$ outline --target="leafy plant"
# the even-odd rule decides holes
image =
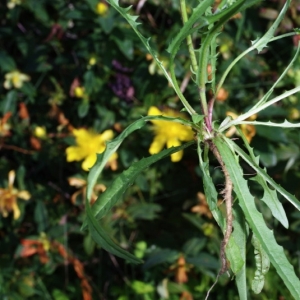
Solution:
[[[258,2],[253,0],[222,1],[216,7],[213,0],[205,0],[196,4],[188,17],[185,0],[180,0],[180,4],[183,24],[179,32],[174,36],[167,50],[169,54],[169,62],[167,70],[155,50],[151,46],[151,41],[142,35],[138,27],[137,16],[130,15],[130,8],[122,8],[117,0],[106,1],[125,18],[154,59],[190,116],[190,120],[160,116],[150,116],[141,118],[129,126],[116,138],[108,143],[104,152],[97,155],[97,159],[88,176],[86,206],[87,218],[83,225],[84,229],[88,228],[94,240],[106,250],[133,263],[141,263],[140,259],[131,254],[115,243],[99,222],[120,199],[128,187],[133,184],[140,174],[151,165],[172,154],[196,143],[206,199],[212,214],[224,235],[220,250],[221,267],[217,277],[230,270],[235,277],[240,299],[247,299],[246,268],[246,243],[249,236],[253,236],[257,266],[252,288],[257,294],[261,291],[269,260],[295,299],[300,299],[300,282],[292,266],[286,257],[283,248],[277,243],[272,230],[268,228],[263,216],[256,206],[254,197],[249,190],[249,180],[255,180],[265,191],[261,200],[270,208],[273,216],[287,229],[289,225],[288,219],[281,203],[278,198],[278,193],[299,210],[300,202],[292,195],[275,182],[260,165],[259,158],[255,154],[243,132],[239,129],[240,125],[255,125],[286,128],[295,128],[300,126],[286,121],[280,124],[268,121],[252,121],[248,118],[300,91],[298,86],[272,98],[274,91],[295,60],[299,52],[298,48],[292,61],[266,94],[253,104],[248,111],[234,119],[228,117],[221,122],[213,119],[215,100],[231,70],[247,54],[253,50],[261,52],[269,43],[298,33],[294,32],[274,37],[275,32],[289,7],[291,0],[286,2],[274,23],[263,36],[252,41],[252,45],[233,60],[221,76],[217,75],[217,38],[222,32],[222,28],[233,16]],[[90,207],[90,201],[97,179],[111,156],[131,133],[141,128],[150,120],[178,122],[185,126],[190,126],[195,133],[194,142],[190,142],[177,147],[172,147],[134,163],[114,180],[104,193],[100,195],[94,204]],[[180,89],[176,76],[176,65],[178,53],[182,46],[186,39],[191,63],[191,69],[194,88],[198,89],[201,106],[201,111],[195,110]],[[218,205],[218,194],[210,174],[209,152],[212,153],[221,166],[224,177],[224,188],[221,193],[226,206],[226,214],[223,215]],[[235,126],[244,143],[244,149],[226,136],[226,131]],[[255,171],[256,176],[246,180],[242,166],[245,162]],[[200,45],[199,49],[194,48],[195,41]],[[207,99],[209,88],[212,92]]]

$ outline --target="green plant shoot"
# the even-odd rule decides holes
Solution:
[[[137,16],[131,15],[130,7],[122,8],[117,0],[107,0],[108,3],[124,17],[154,59],[181,102],[183,107],[190,115],[189,121],[178,118],[168,118],[164,116],[144,117],[130,125],[116,138],[108,143],[105,151],[97,157],[97,161],[90,171],[88,178],[86,205],[87,218],[82,228],[88,228],[94,240],[106,250],[133,263],[140,263],[141,261],[115,243],[102,227],[101,220],[107,213],[122,197],[128,186],[134,182],[140,173],[163,158],[192,145],[197,146],[200,168],[203,180],[203,187],[209,207],[224,236],[220,249],[220,257],[221,265],[217,278],[224,273],[230,272],[235,276],[240,299],[247,300],[246,267],[246,256],[245,252],[247,237],[252,234],[252,242],[255,250],[254,255],[257,269],[252,282],[252,288],[255,293],[260,293],[264,284],[264,276],[269,268],[270,261],[294,298],[300,300],[300,282],[282,247],[277,243],[273,231],[269,229],[261,212],[257,209],[254,198],[249,189],[249,185],[241,165],[246,163],[256,174],[250,179],[260,185],[264,192],[261,200],[269,207],[272,214],[285,228],[289,227],[288,217],[278,197],[278,193],[300,211],[300,202],[275,182],[259,164],[259,157],[254,156],[254,152],[239,126],[245,124],[287,128],[300,127],[300,123],[295,124],[285,121],[280,124],[268,121],[249,121],[248,118],[300,91],[299,85],[279,95],[271,97],[274,90],[297,58],[299,46],[293,60],[267,93],[259,101],[253,100],[253,105],[248,111],[234,119],[228,117],[222,121],[213,119],[215,100],[229,73],[240,60],[252,50],[262,51],[271,42],[297,33],[286,34],[278,37],[274,35],[292,1],[286,1],[280,13],[266,34],[255,39],[250,47],[233,60],[224,73],[217,76],[217,37],[222,33],[222,29],[229,19],[258,2],[249,0],[223,1],[216,7],[213,0],[198,1],[188,17],[185,0],[179,0],[183,22],[181,30],[173,37],[167,50],[169,54],[169,70],[164,66],[155,50],[151,48],[150,39],[143,36],[139,30]],[[178,122],[193,129],[195,141],[165,150],[136,162],[115,179],[111,186],[90,207],[90,200],[93,188],[98,178],[109,158],[132,132],[146,125],[150,120],[173,122]],[[187,43],[194,88],[199,90],[200,110],[193,108],[182,92],[176,76],[176,59],[185,39]],[[209,170],[210,163],[208,153],[212,154],[218,162],[224,176],[224,187],[221,192],[226,208],[226,214],[222,214],[218,206],[218,195]],[[226,137],[226,131],[232,127],[236,127],[244,143],[244,150],[234,141]],[[208,71],[208,65],[212,66],[210,75]],[[208,93],[210,89],[212,93],[208,101]]]

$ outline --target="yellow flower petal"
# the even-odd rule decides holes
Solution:
[[[96,153],[101,153],[105,150],[106,146],[106,141],[113,138],[114,134],[112,130],[106,130],[101,135],[83,128],[81,129],[74,129],[73,132],[77,145],[75,146],[71,146],[66,149],[67,162],[84,160],[81,167],[85,170],[87,170],[93,166],[96,160]],[[118,154],[115,154],[116,159]]]
[[[39,138],[43,138],[42,139],[46,137],[46,128],[43,126],[37,126],[34,130],[34,135]]]
[[[90,155],[85,158],[82,164],[82,168],[86,171],[87,171],[95,164],[97,156],[96,157],[96,153]]]
[[[113,139],[114,134],[112,130],[105,130],[101,135],[101,140],[103,141],[107,141]]]
[[[6,79],[3,85],[5,89],[11,89],[12,86],[11,81]]]
[[[183,150],[181,150],[175,153],[171,154],[171,161],[173,162],[177,162],[181,160],[183,156]]]
[[[79,161],[83,159],[87,154],[85,150],[80,147],[76,146],[71,146],[67,148],[66,149],[67,161],[70,162],[75,161]]]
[[[85,94],[85,90],[84,87],[77,86],[74,90],[74,93],[75,97],[79,98],[83,98],[84,94]]]
[[[12,170],[10,172],[9,170],[8,179],[8,186],[11,191],[13,188],[13,186],[15,178],[15,172],[16,171]]]
[[[23,190],[24,191],[21,191],[17,193],[17,197],[22,199],[25,200],[29,200],[31,198],[31,194],[27,191]]]
[[[163,115],[163,112],[158,109],[157,107],[153,106],[151,106],[148,111],[148,114],[149,116],[154,115],[154,116],[157,115]]]
[[[14,203],[13,202],[12,207],[14,218],[14,220],[16,220],[20,217],[21,213],[19,208],[17,204],[18,203]]]
[[[149,153],[153,155],[161,151],[163,148],[166,142],[166,138],[165,137],[161,135],[157,135],[154,139],[149,149]]]
[[[99,15],[103,15],[106,14],[107,10],[108,12],[108,7],[105,3],[99,2],[101,3],[98,3],[96,7],[96,11]]]
[[[108,161],[110,162],[116,160],[117,160],[118,156],[119,155],[115,152],[116,153],[113,153],[110,157]]]
[[[181,142],[175,137],[168,139],[167,142],[167,148],[179,146],[181,145]]]
[[[189,141],[193,139],[194,135],[193,131],[192,131],[191,127],[183,125],[179,123],[161,120],[152,120],[151,122],[154,124],[153,129],[155,136],[154,140],[150,146],[149,152],[152,154],[159,153],[167,142],[167,148],[175,146],[181,145],[181,141]],[[173,117],[177,117],[184,118],[184,115],[175,111],[171,109],[165,109],[162,113],[157,107],[151,106],[148,111],[148,115],[163,115]],[[172,161],[179,161],[182,157],[183,153],[181,150],[178,154],[174,154],[170,157]]]

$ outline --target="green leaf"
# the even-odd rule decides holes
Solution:
[[[229,139],[225,139],[226,143],[246,162],[265,180],[269,185],[275,189],[292,204],[300,211],[300,204],[299,200],[297,200],[295,196],[294,196],[288,192],[273,180],[266,172],[266,171],[260,168],[257,161],[252,157],[251,157],[247,154],[237,145]],[[250,147],[250,149],[253,154],[253,151]],[[247,144],[245,144],[246,146],[247,148]]]
[[[122,248],[111,239],[111,238],[106,232],[98,223],[93,215],[93,213],[87,200],[86,202],[86,211],[87,217],[86,219],[89,230],[89,232],[96,243],[100,245],[107,251],[117,256],[125,259],[132,263],[142,263],[142,260],[139,259]]]
[[[203,252],[202,252],[197,255],[198,256],[192,257],[188,257],[186,258],[186,262],[189,264],[191,264],[201,269],[213,269],[217,270],[220,266],[218,260],[213,256],[207,253]]]
[[[18,94],[16,90],[12,90],[8,92],[5,97],[2,101],[0,107],[0,112],[1,110],[4,115],[7,112],[12,112],[13,114],[16,110],[17,106],[17,102]]]
[[[192,14],[186,23],[181,28],[178,34],[173,38],[171,43],[167,49],[167,50],[171,55],[171,57],[175,57],[175,56],[179,49],[182,42],[186,37],[202,27],[209,24],[206,18],[204,17],[203,16],[208,7],[212,5],[214,1],[212,0],[204,0],[194,9]],[[193,28],[193,26],[196,22],[200,22],[197,26]]]
[[[142,261],[126,251],[116,244],[105,231],[97,222],[96,218],[99,219],[103,217],[107,212],[110,209],[119,201],[126,190],[136,179],[138,175],[152,164],[163,158],[183,149],[194,143],[193,141],[178,147],[173,147],[164,150],[159,153],[146,158],[141,159],[140,161],[135,163],[116,178],[103,194],[101,194],[91,208],[87,197],[86,202],[86,209],[87,217],[86,221],[83,225],[83,229],[87,223],[90,232],[93,239],[107,251],[115,255],[128,260],[133,263],[141,263]]]
[[[270,266],[270,262],[269,258],[267,254],[262,247],[261,243],[260,243],[258,238],[253,233],[252,242],[252,243],[254,247],[254,253],[255,257],[256,269],[254,277],[252,281],[252,289],[254,293],[259,294],[263,288],[264,284],[264,276],[268,271]]]
[[[247,300],[247,294],[246,271],[246,248],[247,234],[245,218],[241,209],[238,205],[234,205],[233,208],[233,225],[234,231],[233,229],[232,235],[238,246],[240,252],[241,260],[243,261],[243,265],[242,266],[236,274],[235,279],[237,286],[240,300]]]
[[[277,196],[276,190],[271,190],[268,186],[265,180],[261,176],[257,175],[257,176],[251,178],[251,180],[253,180],[257,182],[262,186],[264,190],[264,194],[261,200],[262,201],[268,206],[272,213],[273,217],[277,219],[285,228],[289,228],[289,223],[286,214],[282,205]]]
[[[200,123],[204,118],[205,117],[204,115],[194,114],[192,115],[191,115],[193,122],[196,124]]]
[[[90,106],[89,101],[85,99],[83,99],[78,107],[78,114],[79,118],[83,118],[84,117],[88,114]]]
[[[221,212],[217,206],[218,194],[216,190],[213,182],[209,172],[209,165],[208,156],[205,157],[206,161],[204,162],[202,158],[202,151],[200,141],[198,141],[198,153],[200,168],[202,175],[204,188],[204,192],[210,209],[212,213],[214,218],[218,224],[224,234],[226,229],[225,218],[223,217]],[[238,273],[241,269],[245,263],[245,261],[242,256],[238,245],[235,240],[234,234],[229,238],[229,242],[226,248],[226,256],[230,262],[230,266],[234,274]]]
[[[161,210],[161,206],[157,204],[153,203],[135,203],[137,204],[130,205],[126,210],[129,216],[133,218],[133,219],[150,220],[156,219],[159,216],[157,215]]]
[[[257,125],[269,126],[272,127],[289,128],[295,128],[300,127],[300,123],[290,123],[290,122],[286,120],[282,123],[275,123],[270,121],[266,122],[254,121],[242,121],[238,123],[240,124]]]
[[[274,36],[274,34],[277,28],[284,17],[284,16],[290,5],[291,1],[292,0],[287,0],[285,3],[285,4],[280,13],[275,21],[269,29],[264,35],[264,36],[259,39],[255,40],[257,41],[252,42],[254,48],[255,48],[259,51],[257,52],[261,52],[264,47],[266,47],[269,42]]]
[[[201,142],[202,141],[198,140],[197,151],[198,151],[199,165],[202,175],[204,188],[204,192],[206,197],[207,202],[211,211],[218,211],[217,208],[218,194],[216,190],[213,182],[209,172],[209,164],[208,157],[207,157],[205,162],[203,161],[202,154]],[[221,228],[222,226],[222,218],[220,214],[219,218],[216,214],[214,217],[219,225]]]
[[[149,258],[146,260],[143,266],[143,269],[146,270],[154,266],[164,263],[174,263],[178,258],[180,254],[179,252],[175,250],[165,249],[159,249],[154,252],[155,253],[150,254]]]
[[[16,63],[15,62],[13,58],[4,51],[0,51],[0,70],[4,71],[5,72],[9,72],[17,69]]]
[[[259,53],[263,48],[267,46],[268,43],[280,38],[286,37],[288,35],[284,35],[279,37],[273,38],[273,36],[282,19],[283,19],[284,15],[290,4],[291,0],[288,0],[283,8],[281,12],[276,20],[264,36],[255,40],[256,41],[252,42],[252,46],[247,49],[232,61],[223,74],[219,82],[218,87],[216,93],[218,93],[231,69],[236,65],[238,61],[250,52],[255,49],[257,49]],[[271,93],[273,88],[275,87],[278,82],[277,80],[276,82],[272,87],[268,93],[263,97],[264,101],[268,98]],[[248,2],[249,5],[251,1],[246,1],[243,6],[246,7]],[[282,76],[280,76],[281,80]],[[243,8],[242,6],[241,11]]]
[[[135,293],[139,295],[145,294],[152,293],[155,291],[155,287],[152,285],[151,284],[136,280],[134,280],[131,284],[131,286]]]
[[[275,103],[292,95],[299,92],[300,90],[300,86],[297,87],[286,92],[261,105],[258,107],[254,108],[247,112],[241,115],[237,118],[225,124],[221,127],[220,127],[218,131],[221,132],[232,126],[238,125],[242,123],[241,122],[255,114],[258,113],[268,107]]]
[[[221,155],[223,161],[228,171],[233,184],[234,190],[238,198],[239,204],[251,229],[257,237],[267,255],[268,255],[271,262],[291,293],[296,299],[300,299],[300,282],[295,273],[293,266],[290,264],[285,255],[282,247],[277,244],[272,230],[269,229],[266,224],[261,213],[257,209],[255,205],[254,199],[249,190],[247,182],[243,177],[243,172],[238,162],[238,157],[234,155],[226,142],[222,138],[218,136],[213,141]]]
[[[154,163],[174,153],[184,149],[193,144],[195,142],[191,141],[182,145],[178,147],[173,147],[164,150],[154,155],[144,158],[139,161],[134,163],[126,170],[121,173],[104,192],[100,194],[100,195],[92,207],[93,214],[98,220],[105,216],[110,209],[122,198],[122,196],[130,185],[132,185],[137,178],[139,174],[150,166]]]
[[[46,231],[46,230],[49,225],[48,216],[48,212],[46,207],[43,201],[37,201],[36,204],[34,212],[34,220],[36,223],[37,227],[37,231],[40,233]]]

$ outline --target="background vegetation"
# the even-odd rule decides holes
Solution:
[[[182,107],[149,55],[123,19],[104,2],[89,0],[57,1],[11,0],[0,2],[0,76],[2,83],[0,87],[0,243],[0,299],[119,299],[202,299],[213,282],[220,266],[219,251],[222,237],[209,211],[203,194],[201,177],[195,149],[185,150],[183,158],[177,163],[167,159],[141,175],[124,196],[125,200],[105,218],[105,226],[122,246],[144,260],[146,264],[135,266],[127,263],[100,249],[86,232],[79,230],[85,217],[84,200],[87,172],[83,162],[95,152],[104,150],[104,141],[118,135],[122,129],[142,115],[147,115],[149,108],[155,106],[162,110],[167,107],[179,112]],[[241,113],[272,85],[293,56],[298,38],[276,41],[260,54],[251,53],[236,66],[218,97],[215,119]],[[299,130],[271,129],[246,125],[242,129],[274,179],[298,197],[300,193]],[[219,48],[219,70],[221,74],[235,56],[247,48],[252,40],[261,35],[277,15],[284,1],[274,0],[252,8],[238,15],[227,24],[218,38]],[[145,36],[154,36],[150,39],[167,66],[168,60],[166,49],[170,42],[172,33],[177,32],[181,25],[178,1],[133,1],[120,1],[126,6],[133,4],[132,10],[140,14]],[[154,135],[150,125],[129,137],[110,163],[95,188],[95,195],[101,193],[120,172],[142,157],[148,156]],[[300,230],[300,214],[290,206],[285,207],[290,221],[290,229],[286,230],[272,218],[266,206],[258,202],[259,208],[269,219],[268,224],[276,233],[279,243],[287,249],[289,258],[299,275],[300,247],[298,238]],[[293,121],[300,118],[300,95],[295,95],[261,113],[256,117],[277,121],[288,120]],[[267,275],[264,290],[259,296],[249,291],[249,299],[291,299],[289,294],[272,267]],[[192,83],[187,51],[182,51],[176,66],[177,76],[182,78],[186,97],[200,111],[198,92]],[[212,299],[237,299],[237,292],[232,279],[223,274],[211,295]],[[281,33],[300,26],[299,2],[294,1],[280,28]],[[300,84],[300,56],[279,88],[278,93]],[[221,190],[221,169],[211,169],[216,186]],[[246,263],[250,283],[255,272],[254,259]],[[259,198],[262,192],[254,182],[250,189]],[[102,141],[101,147],[92,144],[96,138]],[[250,242],[247,251],[254,252]],[[84,140],[77,140],[80,132]]]

